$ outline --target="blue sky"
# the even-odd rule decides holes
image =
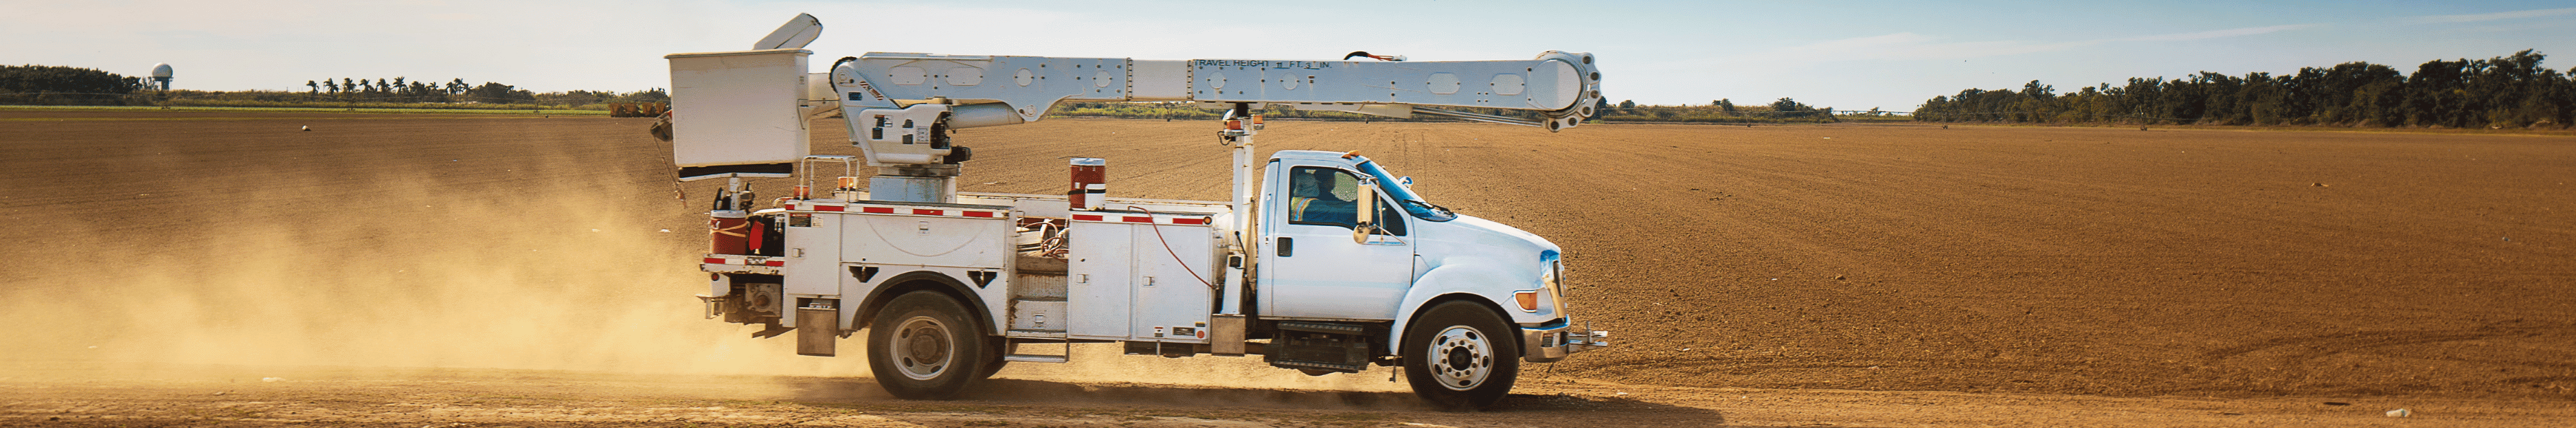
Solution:
[[[2063,90],[2134,77],[2179,77],[2203,70],[2236,75],[2367,60],[2409,71],[2426,60],[2503,56],[2522,49],[2576,56],[2576,1],[2391,2],[2011,1],[1918,2],[1485,2],[1408,0],[1263,2],[1091,1],[1082,2],[494,1],[13,1],[0,16],[0,63],[78,66],[142,76],[157,61],[174,65],[177,88],[302,90],[307,79],[406,76],[416,80],[498,82],[543,92],[579,89],[626,91],[668,86],[663,53],[740,50],[799,12],[817,15],[827,28],[809,48],[825,59],[873,51],[1188,59],[1194,58],[1333,59],[1353,50],[1406,55],[1415,60],[1523,59],[1547,50],[1591,52],[1601,57],[1607,98],[1653,104],[1704,104],[1720,97],[1751,105],[1783,97],[1845,109],[1909,110],[1927,98],[1969,88],[2014,89],[2035,78]],[[2576,66],[2576,57],[2558,57],[2543,65],[2563,71]]]

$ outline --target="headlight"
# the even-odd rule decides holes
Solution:
[[[1566,295],[1562,282],[1565,271],[1561,258],[1561,253],[1555,250],[1543,250],[1539,255],[1541,282],[1541,289],[1549,291],[1551,296],[1560,299]]]
[[[1548,260],[1548,271],[1544,273],[1538,273],[1538,280],[1541,284],[1545,284],[1550,289],[1556,289],[1556,297],[1566,297],[1566,287],[1564,283],[1566,279],[1566,263],[1562,260]]]

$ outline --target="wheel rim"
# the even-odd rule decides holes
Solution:
[[[950,368],[954,355],[952,351],[953,337],[947,325],[927,316],[916,316],[903,321],[895,331],[895,336],[891,342],[891,357],[898,372],[913,380],[928,380],[939,377]]]
[[[1485,382],[1493,371],[1494,349],[1489,336],[1470,326],[1452,326],[1443,330],[1433,338],[1427,354],[1432,378],[1445,388],[1461,391],[1471,390]]]

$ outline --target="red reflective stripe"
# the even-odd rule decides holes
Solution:
[[[1102,221],[1104,216],[1097,215],[1073,215],[1073,220],[1084,221]]]
[[[789,210],[796,210],[797,208],[795,204],[782,204],[782,208]]]
[[[844,206],[835,206],[826,205],[822,206],[818,206],[814,207],[815,210],[822,211],[832,211],[837,212],[846,210]]]
[[[784,261],[778,260],[771,260],[766,262],[762,265],[773,267],[781,267],[784,265]]]
[[[935,216],[939,215],[943,215],[943,210],[927,209],[912,209],[910,214],[917,215],[931,215]]]
[[[702,263],[711,264],[728,264],[730,260],[722,258],[704,258]]]
[[[1141,223],[1153,223],[1153,217],[1122,217],[1122,221],[1126,222]]]
[[[1176,218],[1172,219],[1172,224],[1191,224],[1195,225],[1200,224],[1207,224],[1208,220],[1201,218]]]
[[[883,207],[862,207],[862,212],[866,213],[885,214],[890,214],[894,213],[893,208]]]
[[[962,213],[963,215],[969,217],[991,218],[996,216],[996,212],[967,211]]]

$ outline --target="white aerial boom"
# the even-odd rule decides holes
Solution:
[[[871,162],[880,165],[936,165],[956,153],[944,139],[944,130],[1017,124],[1040,120],[1054,105],[1066,101],[1135,101],[1192,102],[1242,115],[1274,104],[1302,110],[1342,111],[1401,118],[1422,114],[1558,130],[1578,125],[1596,106],[1598,75],[1590,55],[1551,51],[1525,61],[1390,62],[1378,61],[1209,59],[1183,60],[946,55],[878,52],[840,60],[832,68],[828,80],[849,120],[854,141],[864,147]],[[1440,109],[1434,107],[1472,107],[1544,111],[1539,120]]]

